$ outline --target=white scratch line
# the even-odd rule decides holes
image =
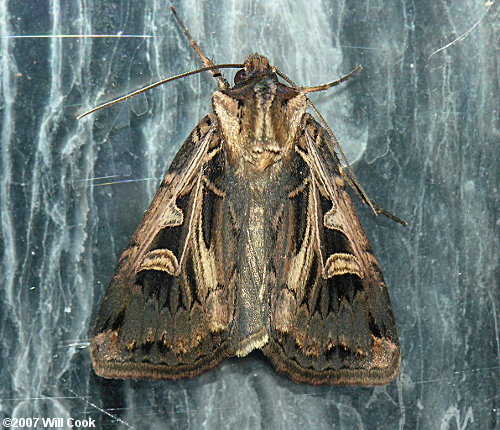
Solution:
[[[497,348],[498,351],[499,349],[500,342],[499,335],[499,331],[497,314],[495,302],[494,298],[491,297],[492,295],[490,290],[488,290],[488,296],[490,297],[492,305],[493,315],[493,320],[496,338]],[[499,361],[500,359],[500,355],[498,355]]]
[[[367,50],[375,50],[384,51],[388,51],[388,49],[386,48],[373,47],[363,46],[342,45],[339,46],[342,48],[354,49]]]
[[[86,179],[81,179],[73,181],[74,183],[81,182],[86,182],[99,180],[106,179],[117,178],[121,176],[122,175],[107,175],[109,176],[94,177]]]
[[[88,342],[75,342],[69,343],[65,345],[63,345],[58,349],[65,349],[73,347],[81,349],[85,349],[89,347],[90,343],[90,342],[86,341]]]
[[[74,391],[70,388],[68,387],[64,387],[72,393],[78,398],[82,400],[89,405],[96,409],[115,420],[125,425],[130,428],[135,429],[136,428],[132,426],[126,422],[117,417],[110,413],[99,407],[93,403],[80,396]]]
[[[69,34],[67,35],[63,34],[49,35],[7,35],[3,34],[5,35],[0,35],[0,38],[14,39],[41,38],[152,38],[156,36],[150,35],[116,34],[92,34],[88,35],[80,34],[73,35]]]
[[[487,8],[485,11],[472,27],[460,36],[451,42],[435,51],[428,57],[427,62],[433,56],[438,53],[459,42],[466,38],[479,24],[485,16],[489,11],[490,10],[489,8],[495,3],[491,1],[490,2],[486,2],[485,5]]]
[[[55,399],[59,400],[60,399],[74,399],[74,396],[52,396],[50,397],[32,397],[12,398],[0,398],[0,401],[32,401],[37,400],[50,401]]]
[[[94,187],[103,186],[113,185],[118,184],[131,183],[145,181],[149,181],[153,180],[157,181],[159,179],[157,178],[143,178],[141,179],[123,179],[123,180],[107,182],[103,183],[93,184]]]

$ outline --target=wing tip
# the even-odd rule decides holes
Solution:
[[[320,371],[300,366],[296,361],[286,357],[283,351],[276,345],[269,344],[264,353],[270,360],[277,371],[286,375],[296,383],[304,383],[314,385],[339,385],[362,386],[368,387],[372,386],[387,385],[391,383],[397,376],[400,368],[401,358],[401,354],[399,346],[394,349],[391,359],[387,362],[385,367],[367,368],[347,368],[341,369]]]
[[[155,363],[140,361],[137,357],[135,361],[132,353],[128,354],[114,350],[110,345],[103,342],[103,339],[106,333],[102,333],[92,338],[90,344],[90,356],[92,365],[95,372],[98,376],[108,379],[131,379],[138,380],[142,379],[157,380],[177,380],[185,378],[193,378],[208,370],[212,369],[230,356],[223,351],[204,357],[200,360],[188,364],[180,362],[174,363]]]

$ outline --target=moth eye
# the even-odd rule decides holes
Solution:
[[[246,75],[246,73],[244,69],[240,69],[236,74],[234,78],[234,83],[236,84],[245,79]]]

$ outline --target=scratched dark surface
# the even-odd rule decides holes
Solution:
[[[210,96],[216,87],[209,75],[186,78],[77,122],[76,113],[149,82],[201,66],[176,27],[164,0],[148,2],[98,0],[85,2],[0,0],[0,131],[1,135],[0,216],[0,286],[0,414],[2,418],[56,417],[95,420],[97,428],[112,429],[236,428],[243,429],[494,429],[499,427],[499,292],[495,272],[498,262],[497,164],[499,95],[494,41],[498,35],[498,5],[480,0],[434,1],[310,2],[266,1],[173,2],[205,52],[217,62],[241,62],[249,52],[261,52],[299,84],[313,85],[331,81],[362,63],[365,70],[348,84],[312,97],[348,153],[360,181],[372,199],[411,223],[407,229],[360,208],[360,215],[388,283],[403,349],[402,369],[396,381],[382,388],[337,387],[297,385],[275,372],[260,353],[231,360],[195,379],[176,382],[116,381],[97,378],[90,367],[88,342],[95,313],[119,256],[147,206],[171,158],[199,119],[210,110]],[[152,35],[148,38],[14,38],[6,36],[60,35],[65,34]]]

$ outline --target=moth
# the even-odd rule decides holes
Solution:
[[[306,110],[310,102],[306,93],[326,89],[348,79],[356,70],[336,81],[317,87],[298,87],[260,54],[250,54],[235,76],[235,84],[230,86],[218,69],[236,65],[216,65],[203,54],[176,13],[171,11],[205,66],[201,71],[209,69],[220,87],[212,96],[212,111],[195,127],[173,160],[155,196],[120,259],[99,310],[90,344],[91,360],[96,373],[106,378],[171,379],[194,377],[232,356],[242,357],[257,349],[261,349],[278,371],[301,383],[367,385],[387,384],[397,376],[401,355],[396,326],[386,284],[346,189],[348,184],[376,212],[405,223],[368,200],[351,171],[343,167],[334,149],[338,144],[328,127],[320,125]]]

